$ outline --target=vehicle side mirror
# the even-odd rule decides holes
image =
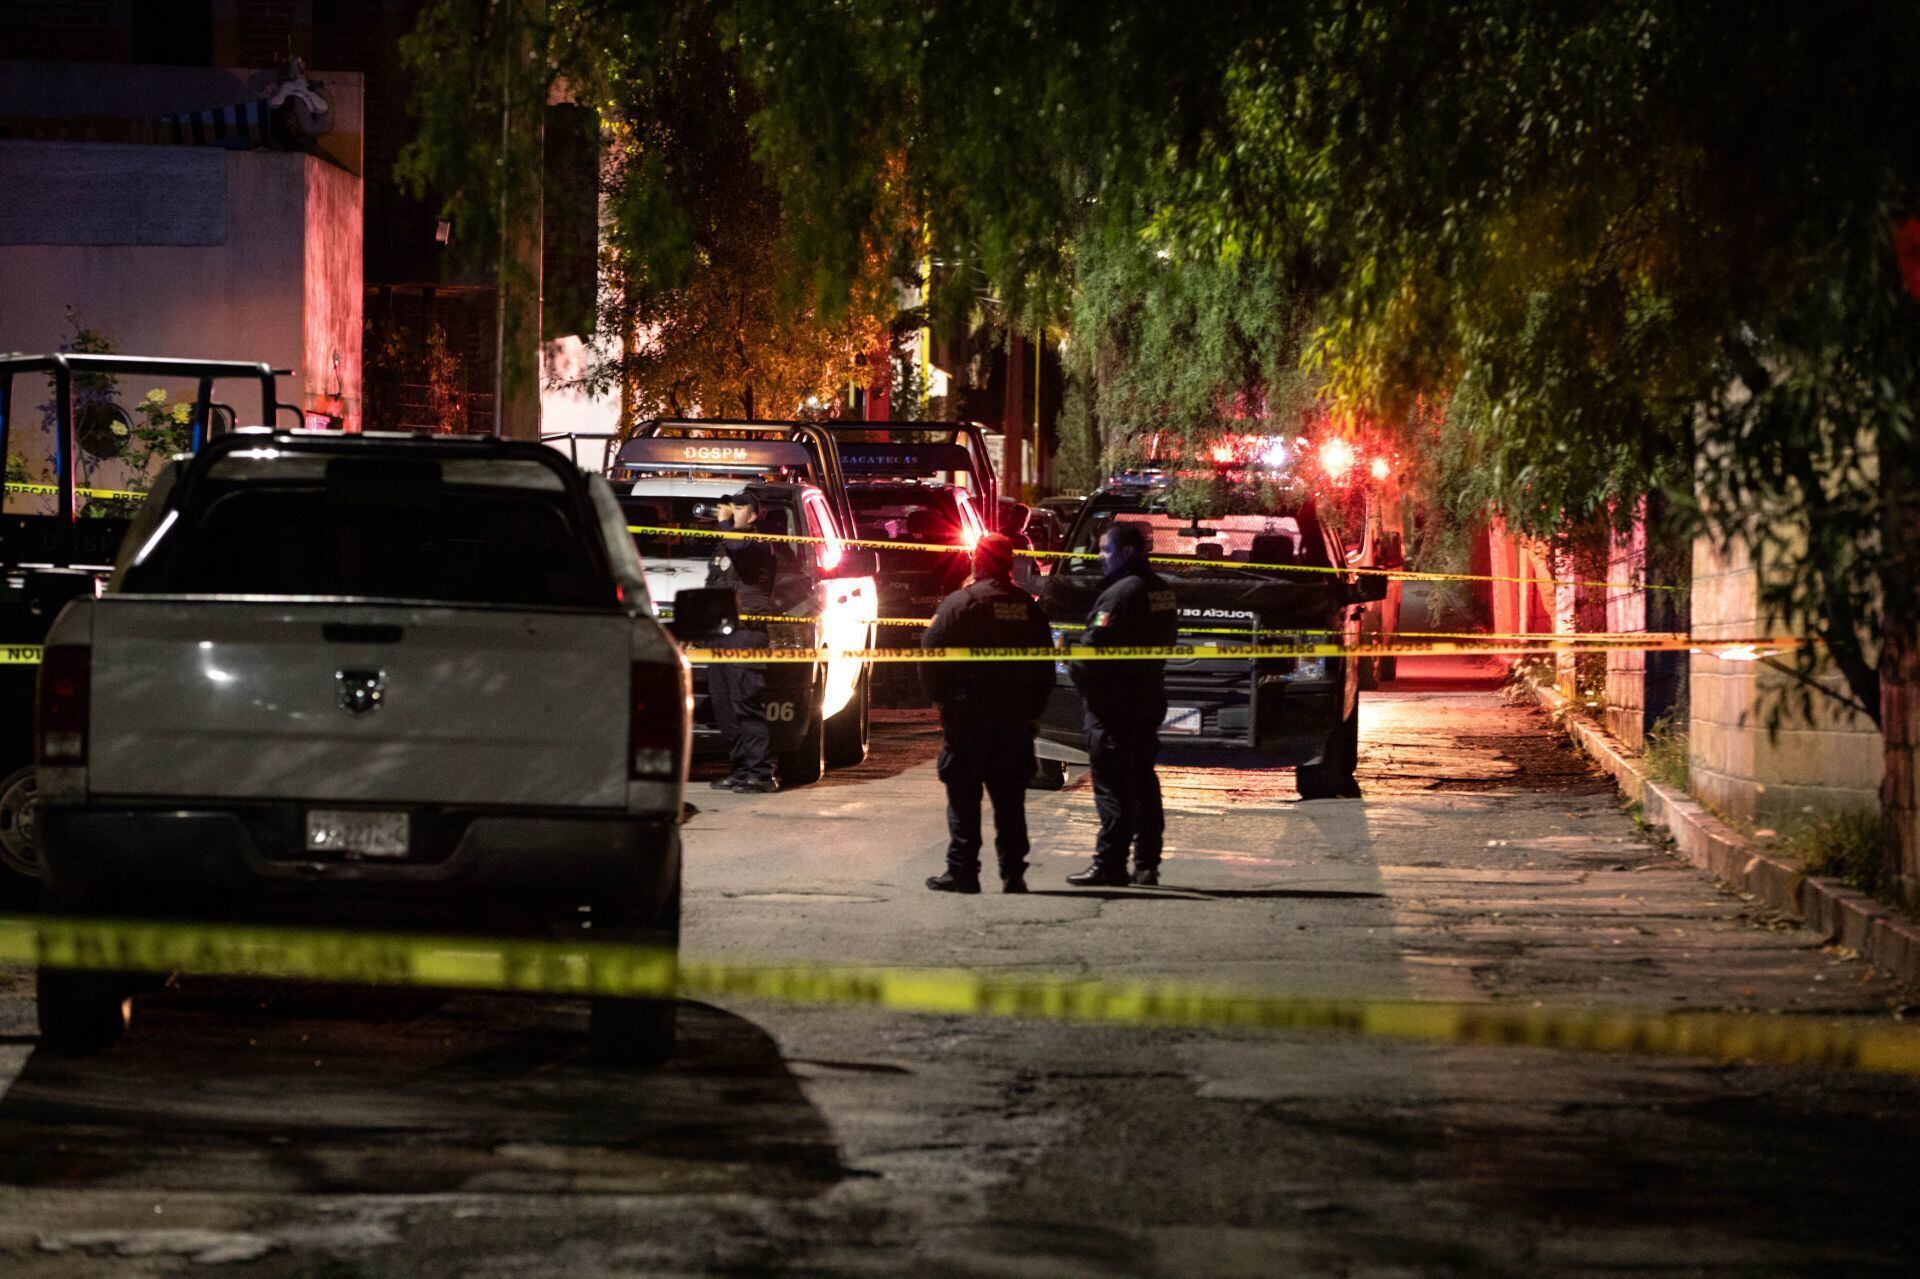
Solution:
[[[679,591],[674,600],[671,631],[682,643],[708,643],[734,634],[741,629],[736,592],[722,588],[696,588]]]
[[[1356,604],[1370,603],[1384,600],[1388,591],[1389,578],[1381,573],[1364,573],[1347,585],[1346,591],[1349,602]]]
[[[879,573],[878,552],[870,549],[848,547],[842,549],[840,561],[831,575],[838,578],[874,577]]]

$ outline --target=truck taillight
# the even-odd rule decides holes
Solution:
[[[42,765],[73,765],[86,763],[90,688],[90,648],[82,645],[57,645],[46,647],[37,680],[37,762]]]
[[[682,766],[692,702],[690,672],[683,663],[635,662],[631,665],[629,776],[634,779],[662,780],[677,776]]]

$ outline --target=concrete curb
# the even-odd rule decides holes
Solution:
[[[1570,701],[1551,686],[1533,684],[1533,690],[1541,705],[1560,720],[1572,740],[1613,776],[1623,796],[1641,805],[1645,821],[1669,830],[1684,858],[1729,886],[1802,923],[1827,938],[1859,953],[1866,962],[1909,985],[1920,986],[1920,925],[1839,881],[1810,875],[1788,861],[1760,849],[1684,793],[1648,779],[1639,761],[1596,721],[1574,710]]]

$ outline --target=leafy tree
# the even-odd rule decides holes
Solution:
[[[503,101],[543,103],[556,86],[600,112],[609,153],[603,171],[606,219],[602,268],[603,323],[623,340],[587,372],[592,390],[622,385],[628,420],[657,415],[793,416],[812,398],[832,402],[860,355],[881,345],[892,309],[890,241],[872,234],[827,307],[817,305],[813,265],[788,229],[779,199],[754,161],[747,129],[756,98],[721,43],[725,5],[696,0],[659,4],[595,3],[585,0],[432,0],[403,48],[417,80],[413,103],[420,130],[404,154],[400,171],[419,188],[451,192],[445,204],[467,230],[464,241],[490,247],[499,243],[501,199],[538,181],[532,162],[498,146]],[[876,224],[892,236],[905,207],[895,205]]]
[[[1759,8],[1732,0],[1420,0],[1173,6],[989,0],[717,0],[707,5],[551,7],[636,24],[708,23],[753,91],[749,136],[817,305],[845,308],[870,259],[896,236],[902,203],[927,220],[937,257],[977,272],[1013,321],[1031,332],[1070,313],[1153,348],[1178,331],[1260,334],[1253,363],[1229,358],[1198,375],[1137,362],[1092,395],[1123,415],[1178,405],[1172,427],[1204,430],[1221,397],[1277,384],[1271,335],[1298,332],[1298,355],[1338,408],[1407,426],[1443,506],[1489,501],[1522,529],[1553,536],[1661,493],[1683,525],[1750,539],[1767,565],[1765,602],[1785,624],[1809,628],[1843,673],[1850,699],[1885,732],[1887,857],[1910,894],[1920,887],[1920,465],[1913,417],[1920,386],[1920,281],[1904,285],[1895,237],[1920,207],[1920,133],[1910,123],[1920,92],[1920,10],[1880,0]],[[1210,289],[1236,277],[1255,286],[1247,305]],[[1142,253],[1164,250],[1176,267],[1157,277]],[[1435,435],[1419,406],[1447,410]]]
[[[1137,235],[1102,227],[1083,233],[1072,245],[1073,286],[1066,312],[1069,371],[1084,380],[1108,442],[1160,432],[1205,437],[1232,430],[1270,429],[1292,434],[1316,401],[1314,382],[1300,367],[1301,315],[1288,303],[1292,285],[1279,265],[1250,257],[1181,259]]]
[[[952,3],[929,8],[855,2],[803,5],[776,38],[772,5],[747,5],[745,61],[766,99],[756,134],[795,215],[844,260],[878,156],[904,147],[910,177],[955,256],[978,263],[1002,294],[1045,312],[1075,282],[1067,246],[1091,229],[1146,237],[1181,261],[1254,259],[1279,271],[1275,312],[1314,317],[1302,350],[1339,404],[1398,423],[1421,401],[1448,406],[1435,482],[1455,500],[1484,495],[1521,528],[1552,536],[1655,491],[1692,525],[1751,539],[1768,568],[1765,603],[1785,623],[1809,628],[1843,672],[1852,703],[1881,722],[1887,744],[1888,855],[1911,892],[1920,881],[1920,471],[1914,437],[1920,307],[1901,281],[1894,227],[1920,207],[1920,137],[1908,125],[1920,86],[1920,12],[1871,0],[1757,10],[1734,0],[1585,0],[1544,8],[1527,0],[1181,7]],[[854,84],[839,110],[813,64],[830,44]]]

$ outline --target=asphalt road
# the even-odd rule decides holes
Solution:
[[[1827,1071],[1364,1040],[1329,1034],[1223,1034],[743,1004],[689,1008],[679,1056],[653,1076],[608,1071],[585,1058],[585,1010],[562,1002],[186,983],[144,1000],[124,1046],[101,1059],[64,1059],[36,1050],[25,975],[0,971],[0,1269],[10,1275],[181,1273],[463,1275],[721,1274],[1144,1275],[1914,1272],[1920,1253],[1920,1084]],[[1161,890],[1076,891],[1060,881],[1089,858],[1094,822],[1085,783],[1029,798],[1037,848],[1030,897],[926,893],[945,843],[932,722],[917,712],[887,713],[869,765],[805,791],[749,798],[696,789],[687,843],[689,955],[1229,980],[1285,992],[1888,1016],[1914,997],[1686,868],[1637,825],[1540,717],[1485,691],[1391,692],[1367,703],[1361,801],[1295,802],[1289,776],[1187,764],[1165,768],[1171,852]]]

